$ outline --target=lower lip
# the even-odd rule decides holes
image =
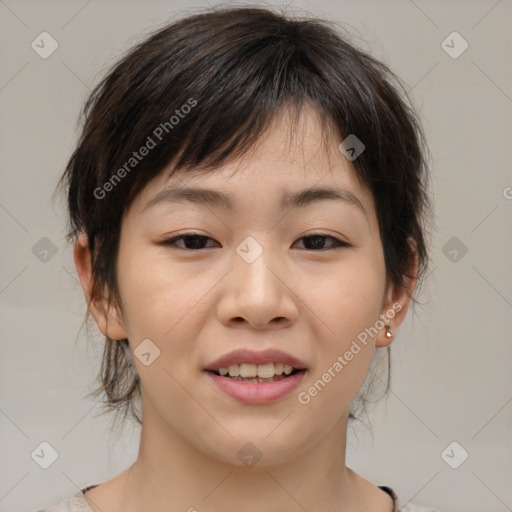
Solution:
[[[278,400],[293,391],[301,382],[306,372],[305,370],[301,370],[293,375],[278,381],[259,383],[253,383],[240,381],[224,377],[208,371],[205,371],[219,389],[229,396],[243,403],[252,404],[266,404]]]

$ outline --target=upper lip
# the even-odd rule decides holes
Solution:
[[[276,349],[272,349],[261,351],[255,351],[248,349],[238,349],[222,356],[208,364],[204,369],[211,371],[216,371],[221,368],[244,363],[253,364],[280,363],[288,365],[300,370],[307,368],[303,362],[289,354]]]

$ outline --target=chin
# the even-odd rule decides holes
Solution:
[[[318,437],[311,432],[310,436],[306,435],[303,426],[299,426],[295,429],[285,428],[278,423],[283,420],[273,421],[273,426],[268,429],[268,421],[259,426],[253,424],[244,428],[239,423],[238,428],[231,428],[226,424],[226,428],[234,437],[229,437],[223,433],[220,437],[216,435],[214,439],[201,436],[208,446],[206,451],[207,455],[225,463],[239,467],[258,468],[275,466],[288,463],[297,457],[303,451],[314,444],[314,439]]]

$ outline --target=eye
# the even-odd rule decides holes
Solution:
[[[203,235],[195,234],[185,234],[170,239],[162,241],[162,245],[169,246],[176,246],[176,243],[178,241],[184,240],[186,247],[177,246],[179,248],[189,250],[196,250],[203,249],[204,242],[207,240],[214,240],[209,237]]]
[[[310,250],[314,250],[323,249],[323,248],[318,246],[323,246],[323,242],[328,239],[335,241],[331,246],[323,250],[335,249],[344,246],[349,246],[349,244],[337,238],[326,234],[318,233],[312,235],[306,236],[299,239],[300,240],[307,240],[311,241],[305,245],[310,245]]]
[[[298,240],[307,240],[306,246],[306,250],[312,250],[316,252],[335,249],[341,247],[349,247],[349,244],[330,235],[319,233],[303,237]],[[160,243],[161,245],[180,248],[181,249],[197,251],[209,247],[204,247],[204,243],[208,240],[214,240],[211,238],[200,234],[190,233],[171,238]],[[322,247],[326,239],[331,239],[334,243],[326,248]],[[185,247],[176,244],[176,242],[183,240]]]

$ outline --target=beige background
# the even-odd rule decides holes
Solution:
[[[449,1],[406,0],[368,1],[320,1],[288,1],[289,9],[301,9],[353,27],[376,56],[382,58],[408,83],[422,115],[433,158],[432,179],[437,227],[432,236],[432,264],[430,277],[415,315],[410,312],[393,345],[392,392],[372,410],[372,434],[360,427],[349,439],[349,465],[377,484],[392,486],[403,498],[451,512],[503,512],[512,510],[512,378],[511,374],[512,276],[512,177],[512,70],[510,65],[512,5],[511,0]],[[119,441],[107,434],[108,419],[94,417],[100,407],[82,397],[91,390],[99,359],[100,337],[87,342],[85,329],[79,333],[86,305],[76,277],[71,248],[65,246],[63,206],[51,204],[51,195],[75,144],[78,113],[87,93],[121,52],[168,19],[208,5],[201,1],[43,1],[0,0],[0,36],[2,63],[0,70],[0,140],[1,156],[0,223],[2,231],[0,282],[1,321],[0,396],[0,511],[28,512],[63,499],[81,487],[110,478],[131,464],[137,452],[137,431],[127,428]],[[43,441],[50,442],[60,456],[46,471],[33,462],[31,453]],[[42,31],[50,33],[60,46],[48,59],[42,59],[30,46]],[[469,43],[469,48],[455,60],[444,51],[440,43],[455,30]],[[458,469],[450,468],[440,454],[454,440],[470,454]],[[57,253],[43,263],[32,251],[43,236],[56,245]],[[454,236],[469,249],[466,254],[453,263],[442,248]],[[460,448],[455,449],[452,460],[460,456]]]

